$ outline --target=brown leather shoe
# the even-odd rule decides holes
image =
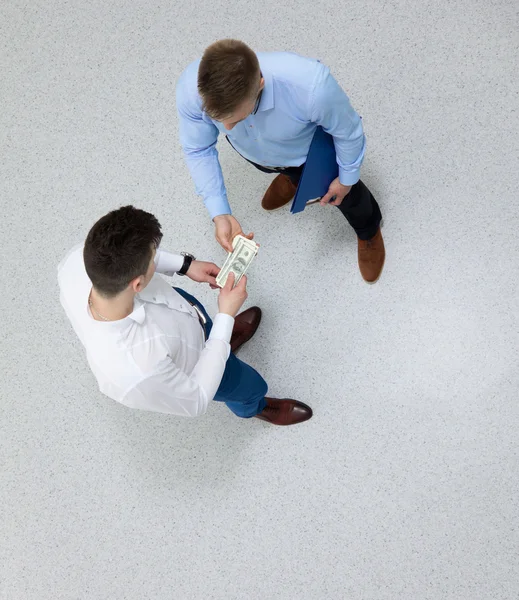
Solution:
[[[358,261],[361,274],[364,280],[369,283],[375,283],[380,277],[385,260],[385,249],[380,227],[374,237],[369,240],[362,240],[358,239]]]
[[[262,313],[260,307],[252,307],[236,316],[230,343],[232,352],[235,353],[243,344],[251,339],[260,324]]]
[[[263,411],[256,416],[256,418],[266,421],[274,425],[286,426],[300,423],[310,419],[313,413],[311,408],[302,402],[290,399],[275,399],[266,397],[267,405]]]
[[[276,210],[282,207],[292,200],[295,195],[297,187],[287,175],[279,174],[272,182],[265,194],[262,200],[262,208],[268,211]]]

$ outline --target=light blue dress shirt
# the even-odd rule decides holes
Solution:
[[[316,60],[285,52],[257,53],[265,84],[258,111],[236,125],[230,132],[221,123],[213,120],[202,110],[202,102],[197,89],[197,77],[200,60],[191,63],[181,76],[177,85],[177,108],[179,116],[180,139],[189,169],[198,194],[202,196],[211,218],[223,214],[231,214],[216,145],[220,133],[227,135],[235,149],[243,156],[253,162],[266,167],[300,166],[305,162],[313,135],[318,125],[333,136],[337,155],[340,182],[346,186],[358,182],[365,151],[365,140],[361,119],[352,107],[348,98],[325,65]]]

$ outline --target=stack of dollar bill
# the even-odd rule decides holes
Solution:
[[[243,236],[239,235],[234,238],[232,243],[233,247],[233,252],[229,254],[225,262],[216,278],[216,282],[219,287],[223,288],[230,273],[233,272],[235,277],[234,287],[238,283],[242,276],[245,274],[258,251],[259,246],[253,241],[246,238]]]

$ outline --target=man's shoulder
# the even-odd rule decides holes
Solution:
[[[198,72],[199,66],[202,58],[198,58],[189,64],[184,70],[181,74],[179,78],[179,82],[186,83],[197,84]]]
[[[315,80],[318,74],[329,69],[318,60],[318,59],[307,57],[291,52],[266,52],[257,54],[261,65],[271,73],[275,80],[282,81],[296,85],[311,85]]]
[[[77,259],[77,256],[81,254],[83,249],[84,245],[83,243],[78,243],[69,250],[65,255],[58,265],[57,270],[58,268],[58,274],[66,264],[73,260]]]
[[[73,247],[58,264],[57,271],[58,282],[61,289],[68,287],[75,287],[79,281],[83,281],[88,280],[84,264],[83,253],[84,244],[82,243]]]
[[[198,71],[201,59],[197,59],[188,65],[179,78],[176,87],[177,106],[197,105],[200,104],[200,98],[198,92]]]

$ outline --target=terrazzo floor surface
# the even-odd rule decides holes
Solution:
[[[518,4],[512,0],[288,2],[209,2],[5,0],[0,6],[1,295],[0,510],[0,598],[10,600],[513,600],[519,596],[519,364],[518,343],[519,33]],[[180,152],[173,89],[180,72],[211,42],[222,37],[239,37],[258,50],[289,50],[319,58],[330,66],[364,120],[369,147],[362,174],[383,208],[387,261],[381,281],[368,287],[357,272],[355,235],[337,209],[313,206],[297,217],[284,210],[269,215],[260,209],[261,196],[272,177],[259,173],[221,144],[221,159],[234,212],[246,230],[253,230],[262,249],[250,273],[249,302],[265,310],[261,329],[240,355],[266,376],[272,395],[295,397],[313,406],[314,420],[294,428],[276,428],[255,420],[241,421],[216,402],[203,418],[190,420],[128,410],[101,395],[57,299],[56,265],[70,247],[81,241],[96,218],[127,202],[156,213],[165,231],[163,246],[220,263],[224,257],[200,200],[196,197]],[[215,294],[188,281],[187,287],[215,311]]]

